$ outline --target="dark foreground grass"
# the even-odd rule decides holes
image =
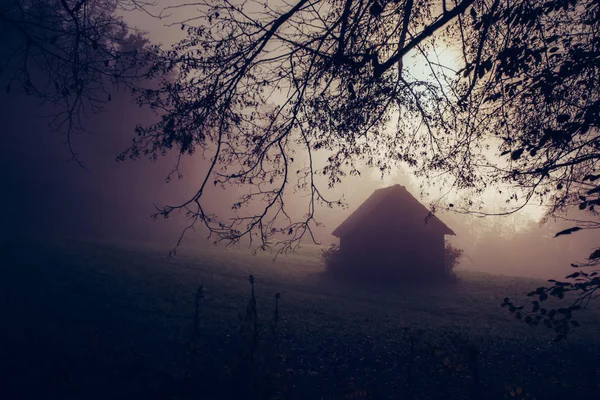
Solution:
[[[581,316],[582,328],[564,342],[552,343],[552,333],[516,323],[511,316],[499,307],[503,297],[522,298],[522,294],[540,285],[539,281],[462,272],[456,284],[377,286],[336,282],[323,274],[318,249],[311,248],[273,262],[269,256],[253,257],[239,250],[224,253],[217,249],[182,249],[176,258],[167,258],[167,249],[148,245],[116,244],[70,240],[57,243],[21,240],[17,243],[4,242],[0,286],[0,369],[2,398],[13,399],[231,399],[278,398],[297,399],[346,398],[407,399],[600,398],[597,385],[600,354],[597,337],[600,322],[595,311]],[[256,312],[247,308],[250,296],[249,274],[255,276]],[[278,322],[274,324],[275,293],[280,293]]]

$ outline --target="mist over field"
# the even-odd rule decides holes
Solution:
[[[7,211],[4,222],[10,231],[39,236],[70,236],[158,243],[173,247],[189,222],[183,212],[164,218],[151,219],[160,206],[181,204],[195,193],[210,164],[210,151],[182,157],[179,166],[181,177],[173,170],[177,161],[176,152],[171,152],[154,160],[147,159],[116,161],[117,156],[131,145],[136,126],[148,125],[160,119],[154,112],[136,105],[130,92],[118,86],[109,86],[112,100],[102,105],[102,113],[86,113],[84,126],[87,132],[75,134],[72,140],[73,150],[83,163],[84,169],[73,160],[64,135],[51,130],[49,125],[59,109],[22,93],[0,92],[0,104],[3,120],[0,151],[1,178],[8,190],[0,199],[0,206]],[[588,218],[585,213],[571,210],[560,219],[544,218],[547,208],[532,201],[517,213],[506,216],[481,216],[459,213],[447,207],[448,203],[469,199],[482,204],[482,210],[490,214],[501,213],[511,207],[498,192],[509,188],[490,188],[482,194],[457,191],[447,198],[448,188],[443,185],[436,187],[414,176],[408,166],[383,175],[376,169],[362,165],[360,176],[347,175],[331,189],[325,177],[315,177],[329,200],[344,200],[345,207],[317,207],[314,218],[322,225],[314,228],[316,242],[324,247],[340,241],[330,233],[378,188],[400,184],[453,229],[457,235],[445,238],[465,252],[459,268],[503,275],[560,279],[571,272],[571,264],[583,261],[596,246],[594,230],[553,238],[557,232],[573,226],[576,220]],[[184,38],[184,33],[143,12],[124,13],[125,20],[143,30],[152,41],[168,45]],[[228,184],[226,188],[210,185],[204,197],[209,212],[226,218],[235,214],[232,207],[250,188]],[[298,218],[308,211],[307,191],[286,196],[286,206],[293,217]],[[185,243],[196,246],[212,246],[215,238],[207,240],[206,228],[198,224],[196,232],[186,231]],[[175,9],[168,11],[172,20],[185,16],[184,10]],[[315,163],[323,165],[329,154],[315,152]],[[456,62],[451,50],[443,59],[448,63]],[[309,159],[303,158],[293,166],[303,166]],[[250,206],[259,210],[262,205],[258,202]],[[308,235],[302,243],[313,244]],[[243,237],[241,248],[248,244]]]
[[[86,169],[70,161],[70,154],[62,136],[49,130],[45,116],[53,111],[28,97],[2,94],[0,101],[4,114],[1,152],[2,180],[9,189],[1,199],[3,209],[7,210],[5,224],[11,228],[5,231],[33,234],[39,237],[60,235],[115,240],[124,239],[135,242],[150,242],[174,246],[188,221],[183,214],[152,220],[157,206],[181,202],[195,190],[194,186],[206,170],[207,162],[200,154],[182,160],[182,180],[174,176],[167,184],[165,179],[173,167],[174,158],[168,155],[155,161],[144,160],[116,162],[116,157],[130,144],[136,124],[148,122],[155,118],[151,113],[132,104],[131,97],[115,89],[113,101],[107,104],[104,112],[91,116],[86,125],[90,133],[75,135],[74,146]],[[435,213],[458,234],[447,239],[466,252],[459,268],[504,275],[559,279],[570,272],[570,264],[581,260],[594,249],[594,232],[583,232],[575,236],[553,237],[559,230],[569,228],[573,223],[550,219],[541,224],[542,210],[531,205],[515,215],[483,218],[440,209]],[[366,168],[361,177],[349,177],[327,193],[331,199],[343,198],[348,207],[317,208],[316,219],[324,225],[316,229],[316,239],[324,247],[339,240],[330,233],[378,188],[398,183],[403,185],[426,206],[438,198],[439,189],[419,187],[419,182],[404,170],[383,178],[379,174]],[[211,212],[226,216],[242,189],[230,185],[226,190],[214,186],[207,194]],[[200,226],[197,232],[187,232],[185,239],[186,244],[203,247],[214,245]],[[306,208],[305,197],[290,197],[285,200],[290,210],[300,215]],[[489,209],[500,209],[502,202],[496,201]],[[429,197],[419,197],[423,188],[429,193]],[[313,244],[307,236],[302,243]]]

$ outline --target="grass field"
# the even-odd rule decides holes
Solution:
[[[519,323],[499,305],[505,296],[526,301],[524,294],[544,282],[463,271],[455,284],[377,286],[335,281],[324,274],[318,246],[311,246],[273,261],[271,255],[252,256],[242,250],[183,247],[175,258],[168,258],[166,246],[69,240],[4,242],[0,284],[1,296],[0,370],[7,399],[140,399],[286,398],[293,399],[348,398],[349,393],[358,398],[407,399],[600,398],[598,387],[600,313],[592,309],[578,317],[583,326],[564,342],[552,343],[553,333]],[[244,317],[250,293],[249,274],[254,275],[258,316],[256,342],[250,346]],[[193,336],[196,289],[202,284],[204,297],[199,301],[198,334]],[[282,293],[278,308],[281,318],[274,329],[272,321],[275,293]],[[252,364],[246,362],[249,345],[254,352]]]

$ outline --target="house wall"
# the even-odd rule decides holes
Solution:
[[[387,226],[380,225],[378,226],[366,226],[351,235],[341,238],[340,245],[343,258],[350,268],[360,269],[366,274],[377,276],[398,275],[408,276],[413,275],[439,275],[445,273],[444,240],[444,234],[434,234],[398,229]]]

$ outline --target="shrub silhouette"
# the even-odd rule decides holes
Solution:
[[[343,259],[345,258],[341,254],[339,245],[335,244],[331,244],[326,250],[321,250],[321,256],[324,262],[327,273],[338,274],[353,271],[355,268],[344,268],[344,266],[351,267],[352,260]],[[455,272],[464,254],[464,250],[457,248],[446,242],[445,247],[445,259],[446,275],[449,277],[456,278]]]
[[[324,262],[327,272],[335,274],[339,272],[342,265],[343,264],[339,246],[335,244],[331,244],[326,250],[321,250],[321,256]]]
[[[460,263],[460,262],[464,255],[464,250],[455,247],[446,241],[445,246],[445,263],[447,270],[447,274],[452,277],[456,277],[456,269]]]

